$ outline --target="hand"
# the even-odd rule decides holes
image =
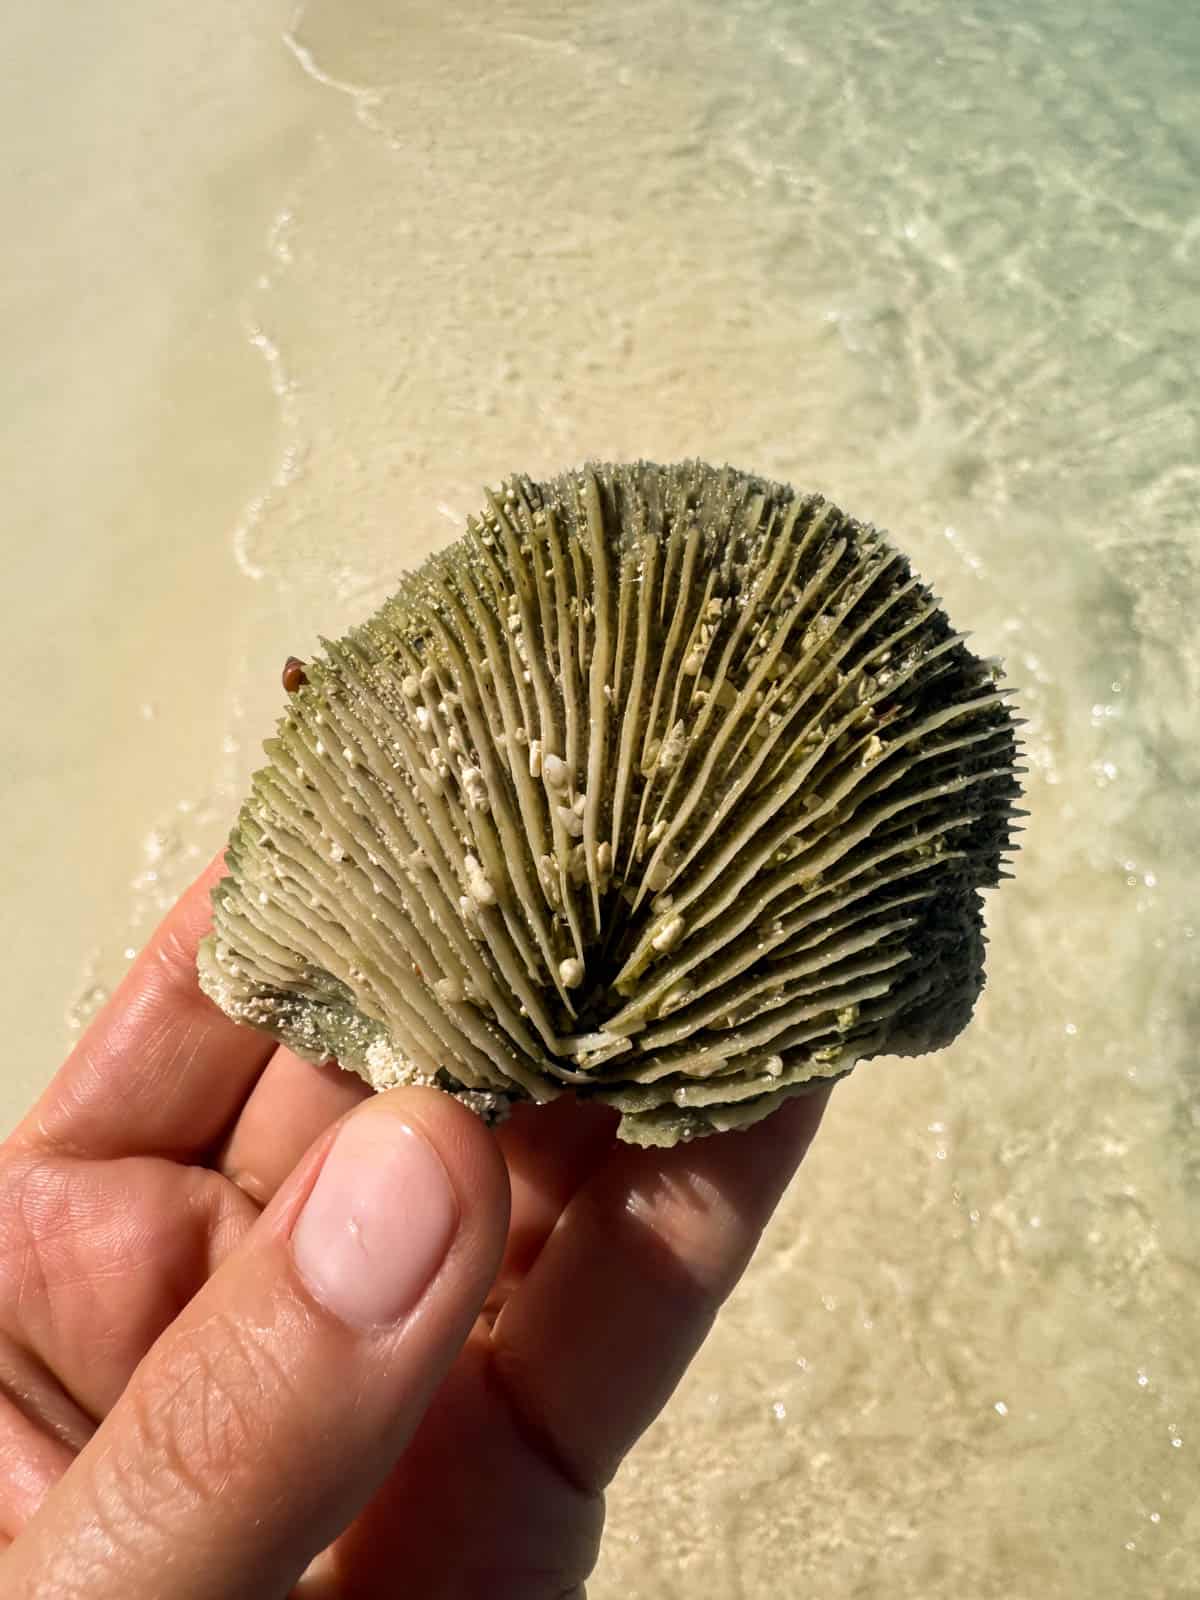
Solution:
[[[31,1113],[0,1151],[0,1540],[0,1591],[8,1598],[88,1596],[88,1600],[256,1600],[406,1595],[428,1600],[578,1600],[597,1553],[605,1483],[672,1391],[741,1270],[819,1122],[824,1095],[794,1100],[754,1129],[659,1153],[617,1145],[610,1112],[570,1101],[518,1109],[496,1136],[446,1095],[414,1088],[377,1096],[335,1066],[313,1067],[227,1019],[198,992],[193,966],[218,862],[183,897]]]

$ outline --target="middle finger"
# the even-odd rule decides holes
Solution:
[[[216,1167],[260,1206],[265,1206],[307,1149],[323,1131],[373,1092],[362,1079],[331,1061],[317,1066],[280,1046],[266,1066],[218,1154]]]

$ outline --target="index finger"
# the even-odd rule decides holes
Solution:
[[[223,857],[217,856],[186,891],[164,919],[115,992],[12,1137],[15,1143],[102,1160],[147,1153],[190,1160],[213,1145],[237,1112],[276,1047],[271,1038],[230,1021],[200,990],[196,973],[197,946],[211,925],[210,888],[224,873]]]

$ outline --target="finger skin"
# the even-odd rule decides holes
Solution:
[[[100,1159],[152,1153],[185,1160],[203,1153],[222,1135],[276,1047],[267,1036],[232,1022],[200,991],[195,966],[198,943],[211,927],[210,889],[225,871],[220,857],[210,864],[167,915],[118,988],[12,1138],[13,1144]]]
[[[494,1366],[515,1405],[538,1427],[576,1483],[600,1489],[609,1481],[626,1452],[663,1407],[707,1333],[717,1311],[740,1277],[773,1210],[816,1132],[829,1092],[819,1091],[791,1101],[750,1130],[711,1137],[667,1150],[622,1150],[576,1194],[519,1290],[508,1299],[491,1332]]]
[[[154,1156],[103,1163],[26,1151],[0,1159],[0,1340],[28,1353],[60,1390],[94,1423],[116,1405],[141,1357],[217,1267],[234,1251],[259,1215],[249,1198],[216,1174],[200,1167],[180,1167]]]
[[[328,1128],[372,1094],[368,1084],[332,1061],[319,1066],[303,1060],[284,1047],[275,1051],[243,1107],[218,1156],[216,1166],[261,1207],[267,1204],[311,1144]]]
[[[29,1360],[23,1352],[10,1348],[0,1339],[0,1461],[4,1462],[0,1495],[0,1549],[7,1545],[27,1522],[73,1460],[76,1451],[89,1435],[92,1427],[86,1419],[74,1430],[76,1438],[49,1430],[41,1417],[43,1394],[35,1383],[21,1383],[11,1368]],[[62,1411],[71,1409],[58,1398],[51,1378],[43,1386]]]
[[[327,1581],[302,1600],[527,1600],[566,1600],[579,1593],[596,1563],[604,1522],[604,1496],[570,1481],[542,1438],[496,1383],[487,1333],[481,1326],[439,1390],[401,1464],[363,1514],[322,1560]]]
[[[0,1564],[0,1592],[14,1600],[57,1594],[100,1600],[269,1600],[286,1595],[310,1561],[358,1514],[401,1452],[470,1330],[500,1258],[507,1222],[507,1179],[493,1139],[471,1114],[434,1091],[402,1090],[375,1099],[353,1115],[398,1117],[434,1146],[458,1199],[458,1225],[444,1262],[416,1306],[398,1322],[357,1329],[343,1323],[309,1291],[296,1268],[290,1237],[339,1129],[331,1129],[301,1163],[239,1249],[188,1305],[137,1370],[127,1392]]]
[[[603,1106],[576,1101],[573,1096],[566,1095],[546,1105],[517,1105],[496,1134],[508,1167],[512,1197],[509,1236],[502,1264],[488,1301],[488,1311],[494,1318],[511,1293],[524,1279],[571,1199],[615,1149],[618,1114]]]

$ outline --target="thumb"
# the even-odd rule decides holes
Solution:
[[[407,1089],[369,1100],[315,1144],[239,1247],[148,1351],[120,1400],[5,1557],[6,1596],[86,1593],[90,1600],[265,1600],[286,1594],[311,1560],[353,1520],[402,1453],[436,1388],[457,1355],[486,1296],[504,1246],[509,1206],[506,1170],[492,1138],[470,1113],[435,1091]]]

